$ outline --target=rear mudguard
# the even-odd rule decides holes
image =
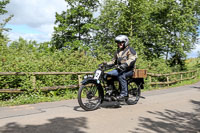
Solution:
[[[141,89],[144,89],[144,79],[142,78],[133,78],[128,81],[130,82],[135,82],[139,87],[140,85]]]
[[[96,79],[90,78],[86,78],[88,79],[84,79],[82,82],[82,85],[87,85],[85,84],[93,83],[97,85],[97,89],[99,90],[101,97],[102,101],[101,99],[101,104],[103,102],[104,98],[104,93],[101,83],[100,85],[100,81],[99,83]]]

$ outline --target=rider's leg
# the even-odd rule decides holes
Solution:
[[[113,70],[107,73],[108,76],[118,77],[119,73],[117,70]],[[116,88],[112,88],[110,87],[114,87],[114,80],[112,78],[111,80],[107,80],[107,84],[110,89],[114,89]]]
[[[132,76],[133,75],[133,71],[131,69],[131,71],[120,73],[120,75],[118,77],[119,82],[121,86],[121,91],[120,95],[121,97],[125,97],[128,96],[128,89],[127,82],[127,78]]]
[[[119,74],[119,73],[116,69],[111,71],[110,71],[106,74],[113,76],[118,76]]]
[[[113,70],[109,72],[105,75],[107,76],[103,78],[105,78],[107,82],[107,87],[109,88],[105,88],[106,90],[106,95],[104,96],[104,100],[107,101],[111,101],[112,99],[110,96],[115,89],[114,86],[114,82],[113,77],[117,77],[119,74],[117,70]],[[111,79],[110,80],[107,78],[111,77]]]

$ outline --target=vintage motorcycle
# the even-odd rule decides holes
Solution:
[[[81,85],[78,91],[78,102],[80,106],[81,107],[86,111],[92,111],[98,109],[103,102],[104,101],[110,102],[113,101],[118,101],[116,97],[120,94],[121,89],[116,77],[114,77],[106,73],[105,71],[110,69],[112,68],[107,68],[104,66],[99,66],[99,67],[94,73],[94,75],[85,75]],[[127,79],[128,87],[128,98],[124,101],[129,105],[137,104],[140,98],[141,90],[142,89],[144,88],[144,79],[142,78],[134,78],[132,77]],[[111,81],[115,83],[113,84],[107,84]]]

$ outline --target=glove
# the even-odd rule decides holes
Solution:
[[[103,67],[107,66],[107,63],[105,62],[101,63],[103,64],[99,64],[99,67]]]
[[[119,67],[118,65],[118,69],[122,72],[125,71],[128,66],[125,62],[123,65],[122,63]]]

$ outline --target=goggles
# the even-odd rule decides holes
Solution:
[[[117,44],[122,43],[124,43],[124,41],[115,41]]]

